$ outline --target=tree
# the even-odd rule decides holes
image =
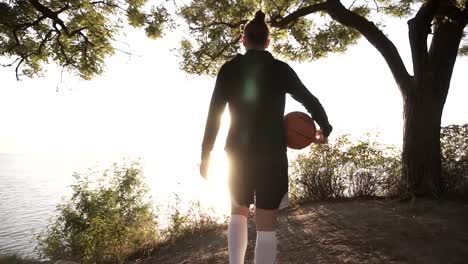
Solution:
[[[308,61],[321,58],[332,52],[344,52],[363,35],[378,50],[386,62],[402,95],[404,106],[404,132],[402,162],[402,172],[409,194],[438,196],[442,190],[441,177],[440,128],[442,112],[448,92],[454,65],[458,54],[468,55],[468,43],[461,44],[468,21],[468,0],[355,0],[346,6],[339,0],[273,0],[269,1],[247,0],[197,0],[185,5],[165,0],[147,12],[147,0],[106,0],[98,1],[17,0],[6,3],[0,2],[0,56],[15,59],[3,66],[14,66],[17,73],[33,76],[41,72],[41,66],[51,60],[67,69],[78,72],[81,77],[88,79],[101,72],[105,57],[114,53],[111,40],[121,30],[125,19],[131,26],[144,27],[150,37],[162,37],[165,28],[174,25],[165,3],[174,3],[175,14],[184,19],[189,28],[189,34],[180,42],[181,69],[189,73],[214,75],[220,65],[240,51],[241,26],[260,8],[268,15],[268,22],[271,28],[272,49],[274,53],[288,60],[299,61]],[[379,25],[378,18],[384,15],[408,19],[409,40],[412,54],[413,74],[409,73],[395,45],[383,32]]]
[[[13,0],[0,2],[0,56],[11,60],[2,66],[15,68],[17,79],[22,75],[32,77],[42,72],[42,65],[52,61],[66,69],[76,73],[85,80],[103,72],[104,59],[115,52],[112,41],[126,23],[134,27],[144,27],[148,36],[152,38],[158,38],[162,36],[165,28],[173,25],[167,10],[163,5],[154,6],[148,10],[146,6],[147,0],[65,0]]]
[[[268,15],[273,45],[273,52],[287,59],[298,61],[311,60],[323,57],[332,52],[343,52],[362,35],[378,50],[388,65],[402,96],[404,104],[404,133],[402,159],[402,172],[408,194],[420,196],[438,196],[442,190],[441,178],[440,129],[442,112],[449,88],[453,68],[458,54],[468,54],[468,44],[460,46],[468,20],[468,0],[462,3],[455,0],[428,0],[424,2],[413,0],[395,0],[353,1],[347,9],[340,0],[302,0],[242,1],[212,0],[194,1],[179,12],[186,20],[189,25],[192,38],[182,41],[181,54],[184,59],[180,66],[187,72],[213,74],[220,64],[239,50],[240,27],[255,10],[261,9]],[[408,18],[409,40],[412,54],[413,74],[409,74],[394,43],[386,36],[376,22],[378,15]]]

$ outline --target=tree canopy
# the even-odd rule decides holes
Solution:
[[[127,23],[134,27],[144,27],[147,35],[152,38],[162,37],[166,28],[172,26],[172,21],[166,8],[162,5],[147,7],[147,0],[103,0],[99,1],[83,0],[14,0],[0,2],[0,56],[5,57],[10,60],[2,65],[14,67],[18,79],[22,75],[32,77],[42,72],[43,65],[53,62],[77,74],[84,79],[89,79],[103,72],[104,59],[115,52],[112,41]]]
[[[84,79],[89,79],[103,72],[104,59],[115,52],[113,40],[127,24],[134,27],[143,27],[150,38],[162,38],[166,29],[175,27],[174,20],[182,18],[184,22],[180,26],[188,26],[188,34],[182,39],[179,47],[180,63],[181,69],[191,74],[215,74],[220,65],[240,51],[240,40],[243,26],[259,8],[267,14],[267,21],[271,29],[271,50],[277,55],[285,59],[295,61],[308,61],[324,57],[331,52],[343,52],[363,34],[379,51],[383,50],[388,64],[402,64],[395,47],[382,31],[381,27],[385,23],[380,19],[385,16],[408,17],[421,11],[424,2],[419,0],[356,0],[352,1],[326,0],[202,0],[192,1],[187,4],[178,1],[118,0],[68,0],[64,1],[52,0],[12,0],[0,2],[0,56],[11,59],[2,65],[15,67],[17,77],[24,75],[31,77],[41,73],[43,65],[53,62],[76,73]],[[440,0],[449,4],[439,9],[435,18],[465,24],[468,19],[467,0]],[[460,54],[468,54],[468,44],[465,40],[459,50]]]
[[[245,23],[254,11],[260,9],[266,13],[271,30],[272,50],[275,54],[285,59],[295,61],[308,61],[324,57],[331,52],[344,52],[351,45],[355,44],[358,38],[363,35],[381,52],[395,75],[404,68],[396,48],[382,30],[386,20],[381,19],[387,16],[405,18],[415,14],[425,6],[422,1],[412,0],[376,0],[372,1],[364,0],[347,1],[331,0],[322,1],[318,0],[290,0],[252,1],[204,0],[195,1],[181,10],[180,14],[188,24],[190,29],[190,39],[183,40],[180,50],[183,58],[181,68],[190,73],[207,74],[214,74],[221,63],[240,50],[239,40],[241,33],[240,26]],[[436,18],[466,25],[468,18],[467,2],[451,0],[444,10],[438,9]],[[460,54],[468,54],[468,43],[465,42],[460,49]]]

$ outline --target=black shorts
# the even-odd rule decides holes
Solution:
[[[230,154],[229,157],[230,161],[229,188],[231,195],[232,204],[239,206],[244,206],[248,207],[252,204],[255,204],[256,208],[271,210],[279,208],[280,204],[288,191],[288,162],[286,153],[274,155],[252,155]]]

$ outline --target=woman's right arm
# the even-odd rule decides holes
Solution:
[[[213,147],[217,135],[220,127],[221,119],[222,114],[226,106],[227,102],[225,87],[226,83],[225,78],[226,70],[224,65],[220,70],[217,76],[216,82],[211,99],[210,103],[206,122],[204,135],[202,143],[202,159],[208,157]]]

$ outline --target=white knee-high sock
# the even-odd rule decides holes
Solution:
[[[276,231],[257,231],[257,235],[255,251],[255,264],[272,264],[276,261],[277,240],[276,235]]]
[[[243,264],[248,241],[247,238],[247,218],[242,215],[233,214],[231,215],[228,227],[228,239],[229,261],[230,264]]]

